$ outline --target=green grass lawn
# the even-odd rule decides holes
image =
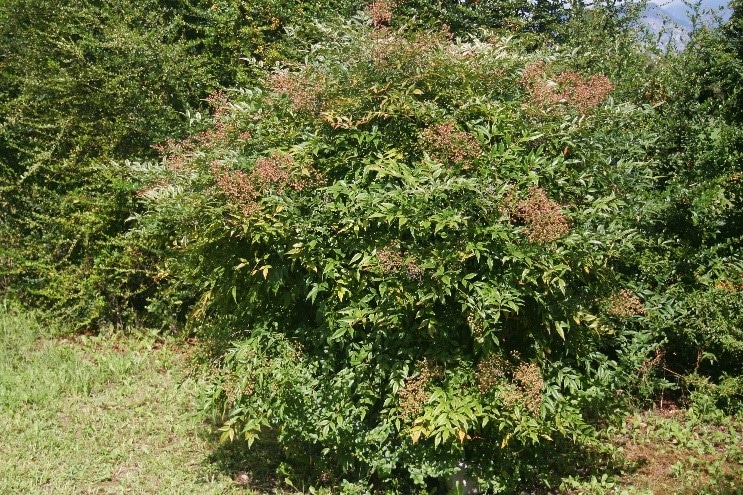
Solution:
[[[150,335],[80,337],[64,336],[53,329],[44,328],[32,317],[0,306],[0,443],[0,494],[198,494],[251,493],[232,478],[240,478],[220,461],[219,451],[204,434],[208,429],[193,413],[200,384],[194,379],[185,379],[188,362],[188,345]]]
[[[234,494],[281,493],[276,471],[282,452],[266,441],[249,451],[242,445],[217,445],[210,429],[195,413],[201,382],[188,374],[193,348],[184,342],[147,333],[88,336],[65,335],[57,329],[44,327],[31,315],[0,305],[0,494]],[[667,410],[640,413],[628,418],[624,427],[616,430],[612,437],[621,460],[606,471],[605,479],[582,479],[567,483],[563,493],[688,495],[697,494],[743,494],[743,421],[727,417],[712,425],[697,419],[687,410]]]

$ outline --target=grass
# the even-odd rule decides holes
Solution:
[[[729,417],[702,418],[692,409],[669,408],[660,410],[643,412],[628,418],[623,429],[615,440],[629,466],[621,481],[626,493],[682,495],[743,495],[743,420]]]
[[[87,337],[62,336],[53,329],[43,328],[33,317],[0,306],[0,418],[0,493],[6,494],[208,494],[255,493],[235,482],[235,474],[225,467],[212,440],[202,434],[208,430],[193,413],[201,384],[192,379],[184,379],[189,359],[187,345],[147,334]]]
[[[249,494],[282,493],[278,472],[283,452],[269,437],[249,450],[242,443],[218,444],[208,425],[194,414],[203,382],[188,375],[193,348],[184,342],[144,332],[129,335],[71,336],[43,326],[31,315],[0,305],[0,449],[0,494]],[[719,416],[710,421],[689,410],[667,408],[630,415],[622,428],[607,433],[617,452],[604,466],[595,465],[591,475],[567,479],[560,493],[610,495],[743,495],[743,419]]]
[[[743,495],[743,418],[726,416],[719,412],[703,417],[692,408],[684,409],[673,406],[642,411],[627,417],[621,428],[610,428],[606,433],[609,454],[593,467],[591,475],[579,479],[571,477],[565,480],[563,493],[577,495]]]

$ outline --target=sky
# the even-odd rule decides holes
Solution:
[[[688,21],[688,15],[693,9],[689,5],[697,2],[686,2],[682,0],[651,0],[650,3],[654,3],[664,11],[672,16]],[[707,10],[716,10],[722,8],[728,13],[725,17],[729,16],[730,9],[728,8],[729,0],[701,0],[700,5],[702,11]]]
[[[688,40],[688,33],[692,27],[692,23],[689,17],[693,10],[689,3],[682,0],[650,0],[645,15],[644,22],[649,28],[651,32],[659,36],[662,44],[672,41],[678,48],[683,48]],[[723,11],[719,12],[723,19],[727,19],[731,12],[728,6],[728,0],[701,0],[700,11],[716,11],[722,7]]]

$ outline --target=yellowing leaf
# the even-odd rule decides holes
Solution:
[[[222,429],[224,430],[222,433],[220,437],[220,443],[224,443],[228,441],[234,441],[235,434],[235,430],[231,427],[227,427]]]
[[[422,432],[420,428],[416,428],[411,431],[411,437],[413,444],[416,444],[419,440]]]
[[[505,448],[508,444],[512,435],[509,432],[503,440],[501,444],[501,449]]]

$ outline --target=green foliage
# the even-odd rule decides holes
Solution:
[[[611,2],[585,2],[581,0],[567,3],[551,0],[526,1],[522,0],[440,0],[436,2],[417,0],[377,0],[376,4],[387,6],[393,11],[392,25],[408,24],[437,29],[443,25],[457,36],[478,35],[484,30],[494,30],[515,35],[531,49],[539,48],[546,44],[555,47],[555,42],[573,42],[586,36],[595,37],[594,41],[603,44],[622,32],[635,20],[638,11],[636,6]]]
[[[161,246],[144,244],[127,232],[137,208],[136,192],[141,186],[123,163],[115,165],[127,158],[147,159],[155,155],[152,145],[183,137],[197,118],[203,100],[215,87],[253,79],[264,64],[273,64],[278,58],[298,58],[316,35],[312,19],[315,14],[333,17],[354,7],[333,10],[316,1],[311,8],[295,2],[226,2],[141,0],[121,5],[117,2],[52,2],[11,0],[0,5],[0,202],[3,212],[0,228],[0,289],[36,306],[50,308],[78,327],[94,327],[106,322],[170,325],[178,318],[170,308],[144,313],[145,304],[154,309],[161,289],[151,262]]]
[[[743,73],[740,55],[734,49],[735,38],[726,29],[699,29],[684,52],[668,55],[660,61],[648,83],[644,95],[656,108],[656,132],[659,138],[653,145],[659,164],[657,186],[653,194],[648,195],[643,212],[647,243],[637,258],[644,285],[656,301],[645,322],[648,331],[664,341],[658,359],[665,377],[679,383],[681,394],[694,396],[699,380],[692,378],[700,375],[711,381],[711,387],[723,384],[726,375],[739,377],[743,322],[740,318],[743,281],[743,251],[741,167],[743,129],[740,124],[740,90]],[[729,397],[728,411],[734,411],[740,398],[740,390]]]
[[[252,83],[279,60],[300,60],[324,34],[320,21],[364,10],[364,2],[307,2],[230,0],[225,2],[140,0],[122,6],[117,2],[51,2],[9,0],[0,5],[0,195],[3,217],[0,226],[0,289],[34,305],[50,308],[80,327],[95,326],[108,320],[122,325],[135,320],[160,325],[173,322],[169,310],[142,313],[147,302],[152,310],[162,291],[149,263],[161,247],[138,243],[128,231],[127,219],[137,212],[135,192],[141,186],[123,166],[110,166],[111,161],[134,157],[140,161],[153,156],[152,145],[187,134],[206,96],[217,87]],[[181,300],[168,294],[168,304]]]
[[[131,265],[120,269],[116,260],[128,255],[109,241],[125,229],[125,221],[134,208],[137,185],[110,164],[111,159],[133,155],[152,156],[151,144],[182,133],[188,122],[183,116],[214,83],[204,57],[193,56],[194,44],[184,39],[181,16],[160,9],[160,2],[129,2],[125,6],[108,2],[27,2],[7,1],[0,8],[1,67],[0,76],[2,83],[0,146],[5,151],[0,162],[0,195],[4,213],[0,229],[5,263],[6,288],[28,302],[43,306],[55,306],[80,326],[96,323],[100,319],[121,322],[127,306],[137,305],[126,289],[139,285]]]
[[[0,7],[0,205],[5,213],[0,228],[3,250],[0,254],[1,289],[33,305],[47,307],[83,328],[110,321],[122,324],[136,320],[160,326],[173,323],[168,311],[142,312],[148,301],[152,310],[164,289],[154,279],[149,261],[161,247],[138,244],[128,232],[127,218],[136,212],[137,204],[132,192],[141,187],[124,168],[108,164],[127,158],[145,159],[153,156],[152,145],[190,133],[189,125],[207,94],[218,86],[252,85],[267,69],[284,60],[300,60],[325,36],[322,21],[356,13],[368,21],[376,9],[389,9],[393,25],[439,26],[448,22],[460,36],[495,25],[513,31],[531,32],[548,37],[567,16],[564,10],[548,2],[507,8],[489,3],[378,2],[371,5],[355,0],[334,3],[273,1],[137,0],[122,7],[117,2],[24,2],[9,0]],[[521,12],[533,21],[529,26],[512,26],[514,12]],[[168,296],[168,304],[181,299]]]
[[[515,489],[527,480],[548,483],[547,454],[593,444],[596,423],[612,419],[653,345],[630,331],[647,311],[624,264],[640,242],[636,220],[640,200],[654,182],[648,158],[652,109],[611,99],[611,84],[603,75],[572,71],[572,58],[526,53],[520,45],[494,36],[487,41],[451,41],[445,33],[416,33],[351,24],[334,29],[305,62],[275,69],[262,87],[212,96],[213,127],[165,150],[162,174],[140,193],[150,211],[136,219],[140,235],[174,237],[171,254],[159,267],[166,284],[192,296],[191,327],[212,343],[219,364],[207,409],[224,418],[223,437],[252,440],[269,427],[291,451],[313,454],[320,477],[337,485],[342,480],[401,490],[456,473],[463,458],[483,484],[499,491]],[[631,126],[633,134],[615,132]]]

